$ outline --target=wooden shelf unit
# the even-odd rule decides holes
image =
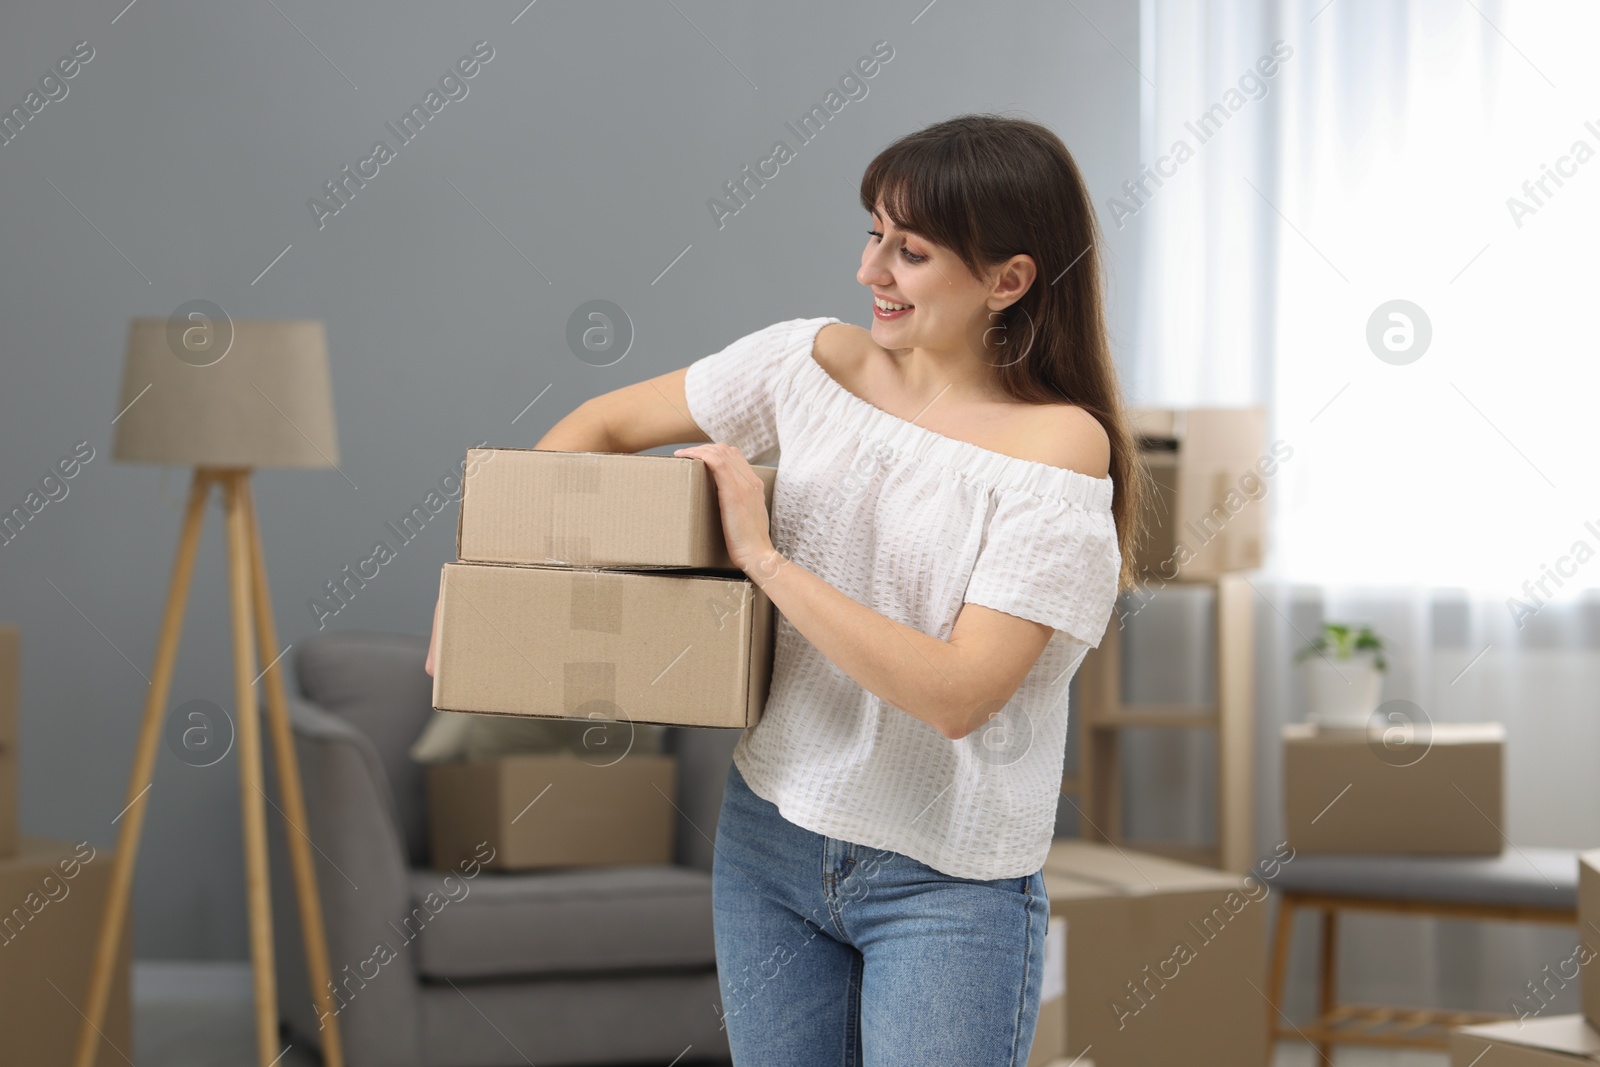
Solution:
[[[1253,590],[1242,572],[1227,572],[1211,578],[1180,580],[1167,585],[1212,585],[1216,694],[1213,705],[1150,704],[1128,705],[1122,701],[1122,632],[1114,616],[1099,646],[1089,651],[1076,674],[1076,702],[1071,711],[1079,727],[1078,767],[1068,767],[1060,789],[1079,809],[1084,839],[1131,847],[1244,874],[1257,862],[1253,828],[1254,768],[1254,657]],[[1132,728],[1209,729],[1216,730],[1217,839],[1214,845],[1129,841],[1122,834],[1121,731]]]

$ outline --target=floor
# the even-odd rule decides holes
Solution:
[[[138,1067],[239,1067],[254,1063],[255,1036],[247,965],[214,969],[189,966],[180,971],[166,964],[156,968],[142,963],[135,968],[135,1054],[131,1058]],[[1333,1057],[1337,1067],[1448,1067],[1448,1057],[1442,1054],[1402,1053],[1352,1048],[1341,1050]],[[1309,1046],[1284,1044],[1280,1049],[1272,1067],[1311,1067],[1321,1062]],[[313,1055],[291,1047],[275,1067],[317,1067],[319,1060]],[[688,1067],[682,1061],[673,1067]]]
[[[251,1006],[247,1001],[234,1004],[209,1003],[199,1012],[194,1005],[179,1002],[139,1004],[136,1011],[137,1047],[133,1060],[139,1067],[238,1067],[254,1063],[254,1038]],[[1448,1057],[1442,1054],[1400,1053],[1352,1048],[1338,1051],[1333,1058],[1338,1067],[1448,1067]],[[1319,1062],[1310,1046],[1283,1046],[1272,1067],[1311,1067]],[[319,1060],[291,1047],[276,1067],[317,1067]],[[681,1062],[673,1067],[686,1067]]]
[[[135,1005],[135,1053],[131,1059],[137,1067],[250,1067],[256,1063],[253,1007],[248,1000],[237,1002],[140,1002]],[[321,1060],[314,1054],[291,1046],[273,1067],[320,1067]],[[680,1061],[671,1067],[706,1067],[705,1061]],[[1419,1063],[1416,1067],[1433,1067]]]

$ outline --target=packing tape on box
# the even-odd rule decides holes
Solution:
[[[625,579],[620,575],[599,571],[577,571],[571,575],[569,585],[569,625],[572,630],[614,634],[622,634],[624,586]],[[563,662],[563,711],[567,716],[622,718],[621,710],[615,702],[617,665],[615,661],[584,660]]]
[[[598,571],[577,571],[572,574],[569,586],[570,596],[569,625],[572,630],[617,634],[622,632],[623,587],[625,579],[621,576]]]
[[[588,454],[574,454],[563,457],[555,466],[551,486],[558,503],[547,511],[542,549],[545,561],[556,565],[593,560],[592,538],[588,531],[587,507],[572,509],[560,505],[560,497],[569,495],[598,496],[606,490],[604,456]]]
[[[553,488],[556,494],[597,494],[603,491],[603,456],[585,453],[576,453],[564,457],[556,467]]]

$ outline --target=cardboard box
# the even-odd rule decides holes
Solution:
[[[457,530],[457,555],[460,561],[594,567],[735,569],[725,547],[714,477],[703,461],[692,457],[501,448],[471,448],[467,453]],[[777,471],[771,466],[754,466],[765,486],[769,515]]]
[[[1464,1027],[1453,1030],[1450,1036],[1451,1067],[1579,1067],[1600,1063],[1600,1034],[1588,1026],[1581,1015],[1567,1015]]]
[[[79,1011],[87,1001],[90,971],[111,879],[114,849],[22,835],[16,856],[0,860],[0,1067],[29,1067],[72,1063],[83,1018]],[[129,977],[132,937],[130,924],[125,924],[102,1030],[103,1035],[95,1067],[120,1067],[133,1060]]]
[[[1300,853],[1499,854],[1504,846],[1503,766],[1505,729],[1498,723],[1437,724],[1401,745],[1387,744],[1384,731],[1328,731],[1305,723],[1284,726],[1284,789],[1288,843]]]
[[[1267,481],[1276,470],[1277,460],[1266,448],[1266,411],[1265,407],[1189,408],[1132,407],[1128,410],[1144,461],[1157,488],[1144,513],[1149,535],[1136,549],[1135,564],[1137,571],[1167,580],[1208,580],[1226,572],[1259,569],[1264,556]]]
[[[1065,995],[1066,971],[1066,919],[1053,913],[1048,920],[1039,1013],[1032,1046],[1026,1067],[1048,1067],[1057,1062],[1066,1062],[1066,1027],[1067,1017]]]
[[[15,855],[18,848],[18,763],[17,746],[19,731],[20,680],[20,632],[15,625],[0,624],[0,860]]]
[[[752,581],[739,577],[678,572],[671,574],[448,562],[444,567],[438,657],[433,684],[433,705],[437,710],[658,723],[664,725],[745,728],[759,721],[770,678],[774,634],[772,603]]]
[[[675,756],[632,753],[613,755],[563,752],[429,765],[425,775],[429,816],[431,865],[437,870],[452,870],[477,855],[479,846],[486,841],[495,852],[482,866],[494,870],[524,870],[557,867],[671,863],[675,838],[677,766]]]
[[[1053,844],[1044,872],[1052,913],[1066,919],[1066,1032],[1068,1057],[1091,1050],[1099,1067],[1170,1067],[1199,1063],[1246,1067],[1266,1067],[1268,1004],[1259,991],[1265,989],[1270,883],[1110,846],[1062,839]]]
[[[1600,954],[1600,849],[1580,853],[1579,860],[1578,936],[1580,941],[1596,953]],[[1600,1030],[1600,956],[1596,956],[1580,973],[1582,1011],[1591,1027]]]

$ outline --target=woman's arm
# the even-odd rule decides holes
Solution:
[[[687,368],[680,369],[603,394],[585,402],[551,428],[534,447],[553,450],[634,453],[669,444],[711,440],[689,415],[684,386]]]
[[[1010,700],[1036,662],[1053,632],[1052,627],[975,604],[963,605],[948,640],[935,637],[873,611],[775,551],[770,539],[762,485],[736,447],[722,443],[677,450],[704,459],[716,478],[725,537],[732,561],[763,589],[774,605],[820,652],[866,690],[955,740],[976,731]]]
[[[975,604],[963,604],[948,641],[893,620],[856,601],[775,551],[749,572],[777,608],[819,651],[865,689],[956,741],[979,729],[1010,700],[1037,660],[1054,631],[1049,626]]]

